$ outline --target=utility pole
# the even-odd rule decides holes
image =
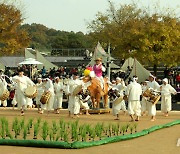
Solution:
[[[108,46],[108,51],[107,64],[107,75],[110,81],[110,65],[111,61],[110,56],[110,42]]]

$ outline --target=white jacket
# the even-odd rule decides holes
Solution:
[[[63,82],[60,82],[56,83],[55,81],[54,85],[54,89],[55,95],[59,96],[63,96],[63,91],[64,87]]]
[[[21,77],[17,75],[18,76],[14,76],[12,79],[13,81],[17,83],[17,91],[19,91],[24,92],[28,86],[33,86],[34,84],[29,77],[23,75],[22,77]]]
[[[176,90],[169,84],[163,85],[165,84],[161,85],[162,89],[161,87],[161,95],[164,96],[171,96],[171,94],[176,94]]]
[[[50,79],[46,79],[49,80],[44,84],[43,82],[44,90],[46,91],[50,91],[52,95],[53,93],[54,95],[54,87],[52,81]]]
[[[160,86],[155,80],[151,82],[149,80],[148,84],[147,82],[148,88],[152,88],[154,90],[159,91]]]
[[[132,82],[128,85],[126,90],[126,94],[128,97],[128,101],[140,101],[140,96],[142,93],[142,89],[140,84],[135,81],[133,82]]]

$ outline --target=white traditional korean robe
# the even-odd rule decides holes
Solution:
[[[54,90],[55,94],[54,101],[54,109],[58,109],[62,108],[63,95],[63,91],[64,87],[63,82],[59,81],[57,84],[55,81],[54,86]]]
[[[41,106],[42,110],[43,110],[47,109],[45,110],[49,111],[53,109],[54,97],[54,87],[52,81],[48,78],[47,80],[49,81],[45,81],[47,82],[43,83],[44,91],[45,92],[49,91],[51,94],[51,95],[47,104],[42,104]]]
[[[150,88],[151,88],[156,91],[159,91],[160,86],[159,85],[155,80],[151,82],[150,80],[147,84],[149,89]],[[156,114],[156,105],[155,105],[151,103],[149,105],[149,111],[148,112],[150,116],[155,116]]]
[[[126,94],[128,97],[128,113],[131,115],[141,116],[141,107],[140,100],[140,96],[142,93],[142,89],[140,84],[135,81],[132,82],[128,85],[126,90]]]
[[[144,112],[149,111],[150,105],[152,103],[148,102],[146,97],[142,96],[141,107],[141,111]],[[148,86],[147,85],[143,85],[142,88],[143,94],[148,88]]]
[[[6,80],[2,77],[0,75],[0,95],[1,97],[3,93],[6,89],[7,91],[7,84]],[[1,101],[0,99],[0,107],[2,104],[5,108],[7,105],[7,100]]]
[[[16,100],[18,104],[19,109],[20,108],[24,106],[26,107],[27,105],[27,96],[26,98],[24,91],[25,93],[26,88],[29,86],[33,86],[34,84],[29,77],[23,75],[22,77],[17,75],[18,76],[14,76],[12,79],[13,81],[17,83],[16,88]]]
[[[40,100],[42,95],[44,91],[43,87],[43,83],[41,82],[36,84],[37,90],[36,103],[36,105],[41,105],[41,104]]]
[[[124,111],[126,111],[126,107],[125,102],[123,99],[121,102],[114,104],[113,102],[112,107],[112,113],[115,117],[118,113],[119,115],[119,111],[122,109]],[[123,91],[124,91],[126,86],[125,85],[124,83],[119,83],[112,88],[113,89],[119,90],[118,91],[120,95],[120,97],[123,97],[124,95]]]
[[[168,112],[172,110],[171,93],[172,94],[176,94],[176,90],[169,84],[163,85],[165,84],[161,85],[162,89],[161,87],[161,111],[165,113],[166,112]]]
[[[83,85],[83,82],[81,80],[77,79],[73,80],[72,80],[69,82],[68,89],[69,96],[68,109],[69,110],[71,114],[79,114],[80,110],[80,103],[79,103],[80,101],[78,96],[74,95],[73,94],[74,89],[78,86],[81,85]]]

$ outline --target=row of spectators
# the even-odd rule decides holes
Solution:
[[[180,71],[178,67],[174,68],[170,68],[166,67],[164,71],[164,78],[168,78],[169,79],[169,83],[174,86],[178,86],[176,85],[180,84]]]
[[[23,65],[22,67],[24,70],[24,72],[25,74],[33,79],[34,79],[40,76],[42,77],[47,76],[51,78],[53,78],[57,76],[62,77],[70,76],[75,73],[78,73],[79,76],[83,76],[83,73],[86,67],[85,64],[81,64],[83,65],[78,65],[78,67],[76,68],[72,68],[62,67],[62,66],[57,69],[55,67],[48,70],[44,67],[40,70],[36,67],[38,66]],[[169,68],[165,67],[167,68],[164,71],[164,78],[168,78],[169,79],[169,83],[175,87],[179,84],[180,84],[180,70],[177,69],[179,68]],[[129,66],[127,69],[127,72],[121,71],[111,72],[111,80],[116,79],[116,77],[119,77],[125,80],[126,80],[131,72],[131,68]],[[17,74],[18,70],[20,67],[17,68],[17,69],[13,71],[9,68],[6,68],[4,73],[8,76],[13,76]],[[107,73],[108,72],[104,72],[104,77]],[[161,81],[159,80],[158,80],[159,82]]]

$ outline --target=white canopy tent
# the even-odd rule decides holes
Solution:
[[[24,64],[25,65],[33,65],[44,64],[40,62],[33,58],[28,58],[18,64],[22,65]]]
[[[144,81],[149,78],[150,72],[146,69],[145,69],[143,65],[140,64],[137,60],[138,59],[134,59],[134,62],[133,63],[131,72],[129,76],[131,79],[135,74],[138,78],[138,81],[139,83]],[[131,67],[130,64],[129,66]]]
[[[44,64],[42,65],[38,65],[37,67],[38,69],[42,69],[43,67],[44,65],[47,70],[50,70],[48,69],[55,67],[56,69],[59,67],[50,62],[43,56],[41,54],[39,51],[27,48],[25,50],[25,58],[34,58],[38,61]],[[30,52],[29,50],[34,50],[32,51],[36,54],[35,55]]]
[[[33,58],[28,58],[23,61],[18,64],[21,65],[30,65],[30,78],[32,75],[32,69],[31,65],[35,65],[44,64],[40,62]]]
[[[122,65],[121,70],[125,71],[126,72],[129,65],[130,68],[133,67],[134,62],[134,58],[130,57],[129,58],[125,60],[124,64]]]

